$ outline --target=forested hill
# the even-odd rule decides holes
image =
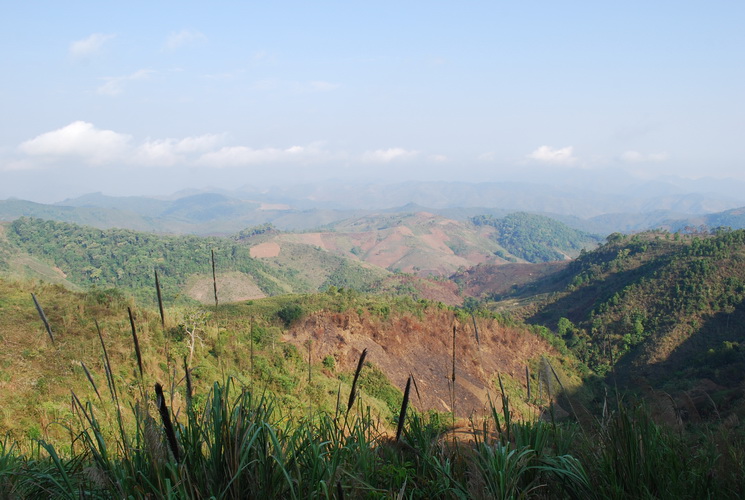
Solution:
[[[52,264],[62,270],[71,282],[84,286],[117,287],[151,301],[154,297],[154,270],[158,271],[165,299],[170,300],[183,294],[182,288],[191,275],[211,275],[211,251],[215,250],[218,272],[236,271],[248,275],[265,295],[272,295],[289,291],[283,284],[289,280],[276,271],[250,256],[249,248],[228,238],[207,238],[192,236],[166,236],[121,229],[102,230],[66,223],[23,217],[12,222],[6,229],[6,236],[9,242],[23,252]]]
[[[487,215],[482,215],[471,218],[471,222],[477,225],[488,225],[497,229],[494,239],[512,254],[532,263],[555,261],[577,256],[582,249],[594,248],[602,238],[572,228],[549,217],[521,212],[516,212],[508,215],[503,218],[497,218]]]
[[[706,379],[726,387],[739,387],[745,375],[745,335],[745,236],[745,230],[731,231],[723,230],[711,235],[684,235],[661,232],[642,233],[633,236],[611,235],[605,245],[593,252],[584,253],[564,271],[569,284],[565,291],[554,296],[529,317],[529,321],[554,326],[578,356],[599,372],[606,373],[614,364],[619,375],[644,376],[662,383],[686,378],[689,382]]]

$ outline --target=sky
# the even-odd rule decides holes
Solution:
[[[0,40],[0,199],[14,197],[49,202],[98,190],[111,195],[164,194],[187,188],[222,188],[329,180],[390,182],[408,180],[495,182],[506,179],[540,180],[540,172],[629,174],[646,180],[661,176],[745,178],[745,1],[632,1],[618,2],[526,1],[230,2],[89,2],[71,1],[3,2]]]

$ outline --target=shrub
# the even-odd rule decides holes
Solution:
[[[284,306],[277,312],[277,316],[283,321],[285,327],[289,327],[296,321],[301,318],[304,313],[303,308],[298,304],[289,304]]]

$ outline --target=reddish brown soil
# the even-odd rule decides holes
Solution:
[[[281,249],[280,245],[273,241],[265,242],[251,247],[249,251],[252,258],[271,258],[279,256]]]
[[[464,298],[460,295],[457,284],[451,281],[447,281],[428,278],[422,278],[410,275],[394,275],[385,279],[377,291],[394,293],[405,289],[407,294],[417,299],[424,299],[436,302],[441,302],[448,305],[461,305]]]
[[[543,281],[542,285],[550,285],[546,279],[564,269],[570,263],[567,261],[529,264],[481,264],[453,276],[454,280],[463,286],[464,295],[475,297],[480,297],[494,295],[505,295],[531,284]],[[549,290],[532,290],[532,293],[544,292]]]
[[[312,314],[296,325],[286,335],[284,339],[302,347],[309,339],[313,339],[313,356],[319,360],[333,355],[340,370],[354,370],[363,349],[368,348],[367,360],[381,369],[397,387],[403,388],[410,373],[415,377],[421,398],[412,397],[413,404],[421,410],[434,409],[447,412],[452,406],[449,384],[452,373],[452,356],[453,326],[456,326],[456,414],[468,417],[473,411],[481,415],[488,403],[487,387],[493,399],[498,399],[493,381],[498,373],[511,375],[515,380],[524,382],[524,371],[528,360],[546,353],[554,354],[552,348],[541,339],[523,329],[501,325],[495,320],[477,319],[480,341],[480,347],[476,342],[473,325],[470,320],[465,324],[458,322],[451,312],[433,306],[420,318],[408,313],[387,319],[367,314],[361,316],[352,311],[342,313],[322,312]]]

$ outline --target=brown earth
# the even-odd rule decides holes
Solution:
[[[376,291],[380,293],[386,293],[399,294],[404,293],[416,299],[424,299],[435,302],[441,302],[448,305],[457,306],[463,304],[463,298],[460,294],[456,283],[439,279],[423,278],[411,275],[395,274],[383,280]]]
[[[276,235],[275,241],[308,244],[345,257],[357,259],[390,270],[397,270],[422,276],[434,275],[447,276],[461,268],[466,268],[493,259],[495,251],[501,248],[488,237],[491,228],[466,228],[462,223],[424,212],[394,217],[367,217],[340,225],[335,231],[325,232]]]
[[[469,321],[462,325],[449,310],[432,307],[420,318],[408,313],[387,319],[366,313],[361,316],[356,312],[337,313],[326,311],[311,314],[290,329],[283,338],[303,349],[311,338],[313,357],[319,361],[327,356],[333,356],[340,370],[354,370],[363,349],[368,349],[367,360],[383,371],[396,387],[403,388],[410,373],[415,377],[421,400],[412,395],[412,402],[420,410],[450,411],[452,406],[449,381],[452,376],[452,358],[453,326],[456,328],[456,369],[455,411],[460,416],[469,416],[473,411],[481,415],[487,406],[489,392],[494,403],[499,399],[494,380],[498,374],[507,375],[519,384],[525,385],[524,372],[529,360],[536,359],[545,354],[555,355],[554,350],[544,341],[525,329],[502,325],[497,320],[477,318],[480,346],[476,340],[473,324]]]
[[[272,241],[268,242],[261,243],[251,247],[249,251],[252,258],[271,258],[279,256],[281,251],[281,246],[275,242]]]
[[[520,291],[531,285],[535,285],[529,292],[534,293],[544,293],[551,290],[551,277],[564,270],[569,263],[567,260],[558,262],[536,263],[481,264],[452,276],[454,281],[462,286],[464,295],[475,297],[479,297],[499,295],[506,295]],[[540,285],[540,290],[536,289]]]
[[[262,298],[266,296],[256,284],[250,276],[239,272],[231,272],[218,275],[217,277],[218,299],[220,303],[235,302]],[[195,275],[191,277],[184,288],[186,295],[204,304],[214,304],[214,290],[212,277]]]

